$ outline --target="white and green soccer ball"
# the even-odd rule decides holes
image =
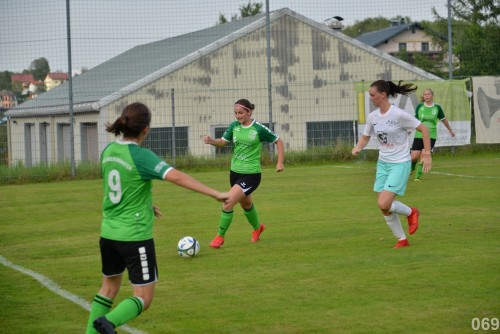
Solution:
[[[199,254],[200,249],[200,245],[198,241],[193,237],[189,236],[185,236],[179,240],[177,248],[177,251],[180,257],[186,257],[190,258],[195,257]]]

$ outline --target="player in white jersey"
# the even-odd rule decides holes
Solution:
[[[414,117],[405,111],[390,104],[389,96],[395,97],[399,94],[406,95],[416,90],[416,87],[410,84],[396,84],[391,81],[379,80],[370,84],[369,93],[372,103],[378,108],[369,114],[363,133],[357,144],[352,150],[352,155],[357,155],[368,143],[371,136],[376,135],[379,143],[379,155],[377,166],[376,178],[373,189],[378,195],[378,206],[382,212],[387,224],[398,241],[394,248],[410,246],[397,214],[405,215],[408,219],[409,233],[413,234],[417,230],[419,213],[418,209],[410,207],[394,199],[398,195],[404,195],[411,167],[411,159],[408,134],[408,130],[417,130],[422,133],[424,145],[421,156],[424,172],[428,172],[431,167],[431,157],[430,153],[431,147],[428,128]]]

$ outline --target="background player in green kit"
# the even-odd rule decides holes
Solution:
[[[221,193],[203,184],[170,166],[151,151],[140,146],[150,130],[151,112],[143,103],[132,103],[124,108],[120,117],[112,124],[106,124],[106,130],[122,138],[108,145],[101,154],[101,168],[104,192],[100,245],[103,275],[101,288],[93,300],[86,333],[116,333],[114,329],[135,318],[152,304],[155,283],[158,279],[153,232],[154,216],[162,217],[160,210],[152,205],[152,179],[168,180],[177,185],[214,198],[220,202],[228,198],[228,193]],[[129,279],[133,286],[133,296],[124,300],[111,310],[113,299],[118,295],[124,270],[128,270]]]
[[[418,104],[416,108],[415,117],[421,121],[429,130],[431,141],[431,154],[433,151],[437,137],[437,127],[438,121],[442,121],[445,126],[453,138],[455,134],[450,125],[440,105],[433,102],[434,94],[431,89],[425,89],[421,98],[422,103]],[[415,181],[420,181],[423,170],[423,165],[419,160],[423,147],[422,133],[420,131],[416,131],[415,136],[411,150],[412,166],[412,172],[416,170]]]
[[[204,136],[204,143],[218,147],[222,147],[232,141],[233,151],[230,170],[230,184],[229,199],[224,202],[220,219],[218,233],[209,246],[219,248],[224,242],[225,235],[233,219],[233,208],[239,202],[246,218],[253,228],[251,241],[256,243],[265,228],[264,224],[260,224],[256,208],[253,203],[251,194],[259,186],[261,178],[261,158],[262,142],[274,143],[277,148],[277,158],[276,171],[281,172],[284,168],[284,146],[282,140],[272,131],[252,118],[252,113],[256,106],[246,99],[240,99],[234,103],[234,114],[237,120],[230,124],[220,139],[213,139],[208,136]]]

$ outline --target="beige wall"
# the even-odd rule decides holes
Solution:
[[[44,81],[46,88],[47,92],[48,91],[60,85],[65,81],[63,80],[55,80],[48,76],[47,76],[45,80]]]
[[[63,124],[70,125],[69,117],[66,115],[62,116],[38,117],[11,119],[8,123],[10,136],[10,150],[11,164],[15,165],[20,162],[25,163],[26,151],[26,145],[25,141],[26,135],[26,124],[31,124],[31,141],[30,145],[31,149],[32,165],[40,164],[42,155],[41,151],[43,145],[40,136],[42,126],[46,128],[46,141],[47,163],[52,164],[59,162],[59,156],[58,141],[63,139],[58,139],[58,125]],[[75,156],[76,161],[80,161],[82,156],[81,145],[81,123],[94,123],[98,120],[96,112],[87,114],[75,114],[74,120]],[[68,141],[64,139],[65,145],[71,145]],[[102,125],[98,124],[98,128]]]
[[[287,150],[302,150],[306,148],[306,121],[349,121],[357,119],[357,105],[353,81],[372,81],[380,79],[407,80],[418,80],[422,77],[404,68],[319,30],[312,31],[310,26],[290,17],[272,25],[272,30],[283,32],[283,36],[273,36],[271,43],[272,53],[273,114],[275,130],[283,140]],[[268,123],[267,69],[265,30],[260,29],[208,55],[116,102],[102,110],[102,121],[113,121],[118,116],[122,106],[135,101],[141,101],[149,105],[153,112],[152,127],[171,126],[171,88],[175,87],[176,126],[189,126],[189,149],[193,155],[210,155],[214,153],[214,147],[202,144],[202,135],[211,134],[214,127],[225,127],[234,120],[232,104],[239,98],[247,98],[257,106],[253,117],[262,123]],[[102,133],[102,139],[113,140],[112,136]]]

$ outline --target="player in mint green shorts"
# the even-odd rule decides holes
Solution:
[[[103,277],[101,288],[92,301],[86,334],[114,334],[116,328],[135,318],[151,306],[158,274],[153,237],[153,228],[154,216],[161,217],[161,211],[152,204],[152,180],[166,180],[177,185],[214,198],[219,201],[228,199],[228,194],[219,192],[199,182],[186,174],[175,169],[161,159],[153,152],[140,146],[150,130],[151,112],[143,103],[132,103],[124,108],[120,117],[112,124],[107,123],[106,130],[122,138],[106,146],[101,155],[101,169],[104,189],[100,244]],[[133,286],[133,296],[123,300],[111,311],[112,304],[121,287],[122,277],[125,270],[127,270],[129,279]]]
[[[257,242],[266,225],[260,223],[256,208],[253,203],[251,194],[256,190],[260,183],[261,177],[261,158],[262,142],[274,143],[277,148],[277,158],[276,171],[281,172],[284,168],[284,146],[282,141],[272,130],[251,118],[255,105],[246,99],[239,99],[234,105],[234,114],[237,120],[230,124],[221,138],[213,139],[209,136],[205,136],[204,143],[218,147],[222,147],[232,141],[233,148],[230,171],[230,184],[229,199],[224,202],[219,223],[219,229],[217,234],[210,244],[211,248],[220,248],[224,242],[226,233],[233,220],[233,208],[239,203],[243,210],[245,216],[253,229],[251,241]]]
[[[418,104],[416,108],[415,117],[423,123],[429,130],[431,141],[431,153],[433,153],[434,148],[437,138],[437,127],[438,121],[442,121],[452,137],[455,137],[455,133],[452,129],[440,105],[433,102],[434,94],[431,89],[425,89],[421,98],[422,103]],[[416,131],[411,151],[412,164],[411,169],[412,173],[416,169],[415,181],[420,181],[423,167],[421,163],[418,163],[423,147],[422,132]]]
[[[396,84],[392,81],[378,80],[371,84],[369,90],[370,100],[377,108],[369,114],[361,137],[356,145],[352,150],[352,154],[356,155],[369,143],[371,136],[377,136],[379,148],[376,177],[373,190],[377,193],[378,206],[384,216],[385,222],[398,241],[392,248],[400,248],[410,246],[398,215],[403,215],[407,217],[409,234],[414,234],[418,228],[419,211],[395,199],[397,195],[402,196],[405,191],[411,166],[408,131],[417,129],[422,132],[425,149],[422,153],[423,169],[426,173],[431,168],[430,141],[429,132],[425,125],[413,116],[389,102],[389,96],[395,97],[399,94],[407,95],[417,88],[410,84]]]

